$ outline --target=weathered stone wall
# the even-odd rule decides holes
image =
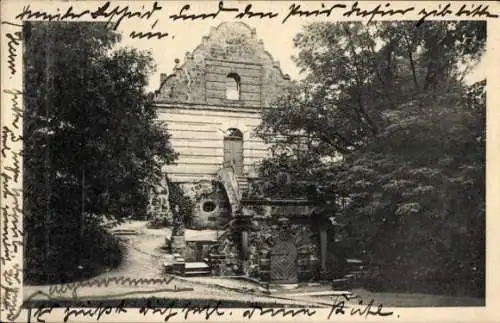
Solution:
[[[256,36],[254,30],[242,23],[223,23],[210,31],[210,33],[192,53],[188,53],[183,64],[178,62],[172,74],[162,76],[161,85],[157,95],[157,105],[159,109],[159,120],[167,122],[173,148],[180,154],[176,164],[164,168],[171,180],[179,182],[193,182],[203,179],[212,179],[223,162],[223,140],[229,128],[239,129],[243,134],[244,173],[251,172],[254,165],[267,156],[268,148],[261,139],[254,135],[254,130],[261,122],[261,109],[268,106],[277,98],[285,93],[290,84],[289,78],[282,73],[279,66],[265,49],[263,43]],[[230,100],[226,98],[226,80],[229,73],[237,73],[240,80],[240,100]]]
[[[269,214],[266,216],[260,216],[255,222],[259,229],[249,232],[249,249],[248,272],[249,276],[265,281],[269,281],[271,277],[270,267],[271,263],[271,254],[273,247],[277,242],[280,235],[283,229],[277,222],[277,217]],[[288,227],[287,231],[297,250],[297,272],[299,281],[305,281],[318,278],[319,272],[319,242],[315,239],[315,235],[310,225],[291,221]],[[243,264],[241,253],[241,232],[233,230],[228,232],[221,238],[217,249],[212,250],[214,256],[218,254],[223,255],[223,260],[220,267],[215,269],[214,272],[224,275],[235,275],[242,274]]]
[[[188,197],[193,201],[194,205],[192,217],[191,221],[188,225],[190,229],[214,229],[223,227],[227,224],[231,215],[231,209],[224,192],[220,188],[218,184],[211,181],[201,181],[196,183],[184,183],[182,187]],[[206,203],[214,203],[208,209]]]
[[[165,107],[160,104],[159,115],[159,120],[167,122],[173,149],[180,154],[176,164],[164,167],[164,171],[168,174],[169,180],[177,182],[194,182],[202,180],[212,180],[223,163],[225,131],[230,128],[238,128],[243,134],[243,153],[244,173],[251,171],[253,166],[267,156],[268,152],[267,147],[262,140],[254,134],[254,130],[260,122],[260,115],[259,111],[237,110],[227,110],[203,107]]]
[[[163,170],[168,174],[169,180],[182,183],[185,191],[189,193],[195,205],[192,224],[194,228],[216,228],[225,223],[229,210],[222,197],[214,190],[211,183],[224,161],[224,138],[228,133],[228,129],[233,128],[240,130],[243,135],[243,176],[253,173],[259,162],[268,155],[268,148],[261,139],[255,135],[254,130],[260,124],[262,108],[269,107],[274,100],[285,93],[290,84],[290,78],[283,74],[278,64],[264,48],[263,42],[256,37],[255,30],[243,23],[224,23],[210,30],[199,46],[185,56],[183,62],[176,60],[174,69],[170,75],[162,74],[156,97],[159,120],[166,122],[171,138],[172,148],[180,155],[175,165],[165,166]],[[229,74],[237,74],[239,81],[239,98],[235,100],[226,98],[226,89]],[[216,209],[209,212],[203,210],[203,204],[205,200],[215,201]]]
[[[243,23],[222,23],[218,27],[212,28],[208,36],[203,38],[201,44],[191,53],[187,53],[183,64],[177,62],[172,74],[168,75],[163,74],[161,78],[161,84],[157,97],[160,102],[171,102],[196,103],[216,105],[229,105],[241,107],[263,107],[268,106],[290,86],[289,77],[283,74],[279,65],[264,48],[263,42],[256,37],[255,30]],[[241,84],[241,93],[240,100],[236,101],[226,99],[224,84],[229,73],[235,73],[240,76]]]

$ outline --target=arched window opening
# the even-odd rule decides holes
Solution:
[[[243,134],[239,129],[233,128],[229,128],[227,131],[227,136],[225,137],[230,137],[234,139],[238,139],[242,140],[243,138]]]
[[[226,82],[226,98],[230,100],[239,100],[240,98],[240,78],[238,74],[234,73],[231,73],[227,75]]]

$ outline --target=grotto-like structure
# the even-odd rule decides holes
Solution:
[[[208,261],[213,275],[244,275],[271,282],[295,283],[299,281],[321,279],[335,274],[332,268],[336,268],[334,232],[335,228],[330,220],[335,210],[304,199],[267,198],[251,193],[260,191],[258,169],[260,161],[269,154],[268,146],[253,132],[260,122],[262,110],[271,108],[271,103],[287,91],[291,83],[290,78],[282,72],[280,66],[264,48],[263,42],[257,38],[255,30],[243,23],[224,23],[212,29],[197,48],[186,54],[183,62],[176,60],[172,74],[161,74],[160,86],[155,96],[160,120],[167,122],[173,148],[180,154],[175,165],[166,166],[164,170],[170,180],[180,185],[195,207],[185,234],[185,248],[183,255],[186,260],[198,261],[202,259]]]

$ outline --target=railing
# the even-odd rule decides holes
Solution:
[[[235,166],[234,161],[230,161],[228,162],[224,162],[222,165],[222,169],[229,169],[231,170],[229,174],[228,173],[230,184],[231,184],[231,188],[234,192],[235,193],[238,200],[238,203],[241,198],[241,194],[238,181],[236,177],[236,170]],[[227,192],[228,187],[225,187]],[[222,181],[225,185],[224,181]]]
[[[223,185],[227,195],[233,211],[238,210],[241,198],[241,195],[238,182],[236,178],[233,165],[229,167],[223,167],[218,171],[217,178]]]
[[[235,165],[233,160],[229,161],[227,161],[223,162],[222,167],[225,168],[232,168],[234,172],[235,170]]]

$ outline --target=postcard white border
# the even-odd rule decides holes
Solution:
[[[496,287],[500,287],[498,240],[500,233],[500,220],[494,215],[500,208],[500,174],[499,170],[500,160],[499,154],[500,146],[500,80],[498,76],[500,61],[500,18],[488,19],[488,35],[486,59],[487,63],[487,191],[487,208],[486,307],[446,308],[398,308],[393,309],[400,317],[369,317],[368,320],[392,320],[408,322],[426,322],[430,321],[447,322],[492,322],[500,316],[496,311],[500,294]],[[58,7],[62,13],[71,5],[76,12],[86,9],[95,8],[105,2],[85,1],[12,1],[1,1],[1,15],[2,19],[1,32],[2,41],[1,60],[2,79],[1,84],[1,120],[2,130],[6,126],[14,131],[15,136],[22,136],[22,119],[18,130],[12,126],[16,117],[13,102],[15,90],[22,91],[22,44],[14,44],[10,51],[8,34],[14,35],[22,29],[12,24],[22,24],[15,17],[28,3],[32,9],[55,13]],[[19,237],[16,237],[15,226],[22,229],[22,216],[15,225],[14,219],[10,211],[8,216],[3,211],[0,220],[0,231],[7,230],[9,244],[18,243],[17,251],[2,242],[1,251],[2,258],[9,252],[13,256],[1,269],[1,320],[8,321],[9,309],[4,307],[5,296],[13,298],[6,301],[22,304],[22,280],[18,281],[15,276],[22,278],[22,248]],[[380,4],[390,3],[393,8],[415,7],[416,9],[404,16],[404,20],[416,20],[421,17],[417,14],[423,9],[430,11],[451,4],[450,10],[455,11],[463,4],[488,5],[490,12],[500,14],[500,3],[484,1],[480,2],[448,2],[416,1],[412,2],[394,1],[361,1],[360,5],[368,9]],[[15,153],[20,153],[22,145],[10,136],[5,142],[10,150],[6,150],[7,157],[1,159],[2,172],[6,172],[12,177],[9,167],[16,167]],[[169,25],[168,15],[176,12],[187,2],[159,1],[163,9],[156,29],[168,31]],[[117,322],[162,321],[162,315],[145,317],[134,311],[129,311],[126,315],[102,317],[101,322]],[[253,5],[263,10],[272,10],[284,14],[293,1],[265,2],[256,0]],[[193,11],[211,10],[217,6],[217,1],[189,2]],[[112,1],[113,5],[129,6],[133,10],[140,10],[140,6],[149,6],[154,1],[138,1],[134,2]],[[237,319],[245,309],[232,309],[232,316],[212,317],[217,321],[249,321],[246,319]],[[20,166],[19,181],[1,179],[2,191],[7,183],[12,189],[22,190],[22,166]],[[304,23],[321,20],[337,21],[350,19],[340,16],[300,18]],[[329,310],[325,309],[325,314],[319,314],[309,318],[299,317],[292,320],[298,321],[323,321],[327,317]],[[131,19],[121,23],[129,28],[142,29],[145,24],[139,20]],[[1,208],[13,207],[14,201],[12,197],[1,198]],[[53,310],[50,321],[60,322],[63,315],[62,310]],[[287,321],[291,318],[265,317],[251,319],[258,321]],[[346,316],[336,316],[331,320],[366,321],[359,318]],[[229,20],[229,16],[225,15],[210,22],[214,25]],[[311,8],[320,7],[322,2],[300,2]],[[448,20],[457,20],[456,16],[450,15],[446,17],[430,17],[429,20],[443,19]],[[151,46],[164,46],[168,39],[163,41],[151,41]],[[256,19],[246,19],[245,22],[250,25],[264,23]],[[191,316],[189,321],[205,321],[204,316]],[[376,20],[402,20],[399,15]],[[16,297],[13,292],[5,293],[8,288],[15,289],[19,288]],[[168,321],[184,321],[181,314]],[[21,322],[26,320],[24,311],[16,320]],[[244,5],[240,2],[223,1],[228,4]],[[9,68],[9,64],[14,64],[16,68],[15,74]],[[207,33],[206,24],[201,22],[199,26]],[[18,107],[22,110],[22,99],[18,98]],[[350,5],[353,1],[336,1]],[[189,22],[189,28],[197,28],[195,24]],[[22,209],[22,198],[18,198],[19,206]],[[285,22],[281,28],[288,28]],[[83,321],[93,321],[91,317]],[[323,2],[328,5],[336,2]],[[174,24],[187,24],[182,21]],[[472,20],[465,17],[460,20]]]

